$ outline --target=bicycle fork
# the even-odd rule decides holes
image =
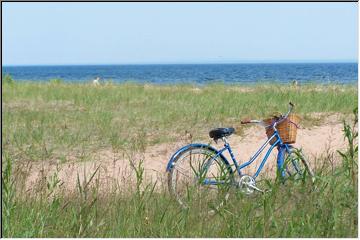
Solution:
[[[280,178],[284,179],[286,175],[285,174],[284,164],[285,160],[285,155],[286,151],[288,151],[287,147],[284,145],[279,145],[278,148],[277,164],[277,168],[278,174],[282,177]]]

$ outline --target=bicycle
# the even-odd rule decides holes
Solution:
[[[277,126],[287,119],[294,108],[294,104],[290,102],[288,112],[276,119],[271,124],[267,124],[262,120],[244,120],[240,122],[243,124],[257,124],[262,126],[266,129],[272,129],[273,133],[268,138],[252,157],[246,162],[240,165],[236,160],[230,145],[226,138],[235,132],[235,128],[220,128],[214,129],[209,132],[209,136],[217,143],[220,138],[224,143],[224,147],[218,150],[209,144],[193,143],[183,147],[176,151],[171,157],[167,165],[166,170],[168,173],[168,185],[171,195],[173,195],[182,207],[187,208],[191,202],[191,197],[195,192],[200,198],[198,199],[203,199],[214,208],[218,208],[224,204],[224,200],[228,200],[230,187],[234,186],[242,192],[249,195],[255,191],[263,193],[266,192],[256,186],[256,180],[273,149],[277,147],[278,151],[277,158],[277,166],[278,176],[283,179],[292,178],[304,178],[308,175],[314,182],[314,174],[310,167],[309,163],[300,150],[296,149],[290,144],[283,141],[278,131]],[[253,176],[242,174],[241,170],[252,164],[264,150],[269,143],[271,144],[260,165]],[[223,153],[227,150],[232,160],[233,164],[232,166]]]

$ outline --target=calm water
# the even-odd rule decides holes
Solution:
[[[88,82],[98,76],[102,79],[110,79],[114,82],[134,81],[144,83],[168,84],[175,83],[192,83],[203,84],[215,82],[234,83],[250,83],[269,82],[288,83],[294,80],[304,83],[357,83],[358,74],[357,63],[308,63],[306,64],[185,64],[163,65],[115,65],[51,66],[20,66],[2,67],[3,73],[10,73],[15,80],[21,80],[44,81],[54,78],[60,78],[65,81],[78,82]]]

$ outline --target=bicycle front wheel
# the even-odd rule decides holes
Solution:
[[[197,209],[202,208],[206,208],[208,212],[213,212],[223,205],[229,195],[229,189],[232,184],[232,169],[227,161],[213,149],[205,145],[201,145],[199,146],[190,146],[179,154],[173,161],[173,165],[168,174],[168,184],[170,192],[176,199],[183,208],[187,208],[196,205]]]
[[[311,168],[307,158],[305,156],[301,150],[292,147],[291,149],[290,147],[290,152],[286,152],[285,159],[285,170],[288,178],[298,179],[302,179],[305,180],[305,178],[309,177],[313,182],[315,178],[315,176],[313,171]]]

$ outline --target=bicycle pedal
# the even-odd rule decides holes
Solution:
[[[262,193],[264,193],[266,192],[260,189],[254,185],[250,184],[247,184],[247,186],[253,189]]]

